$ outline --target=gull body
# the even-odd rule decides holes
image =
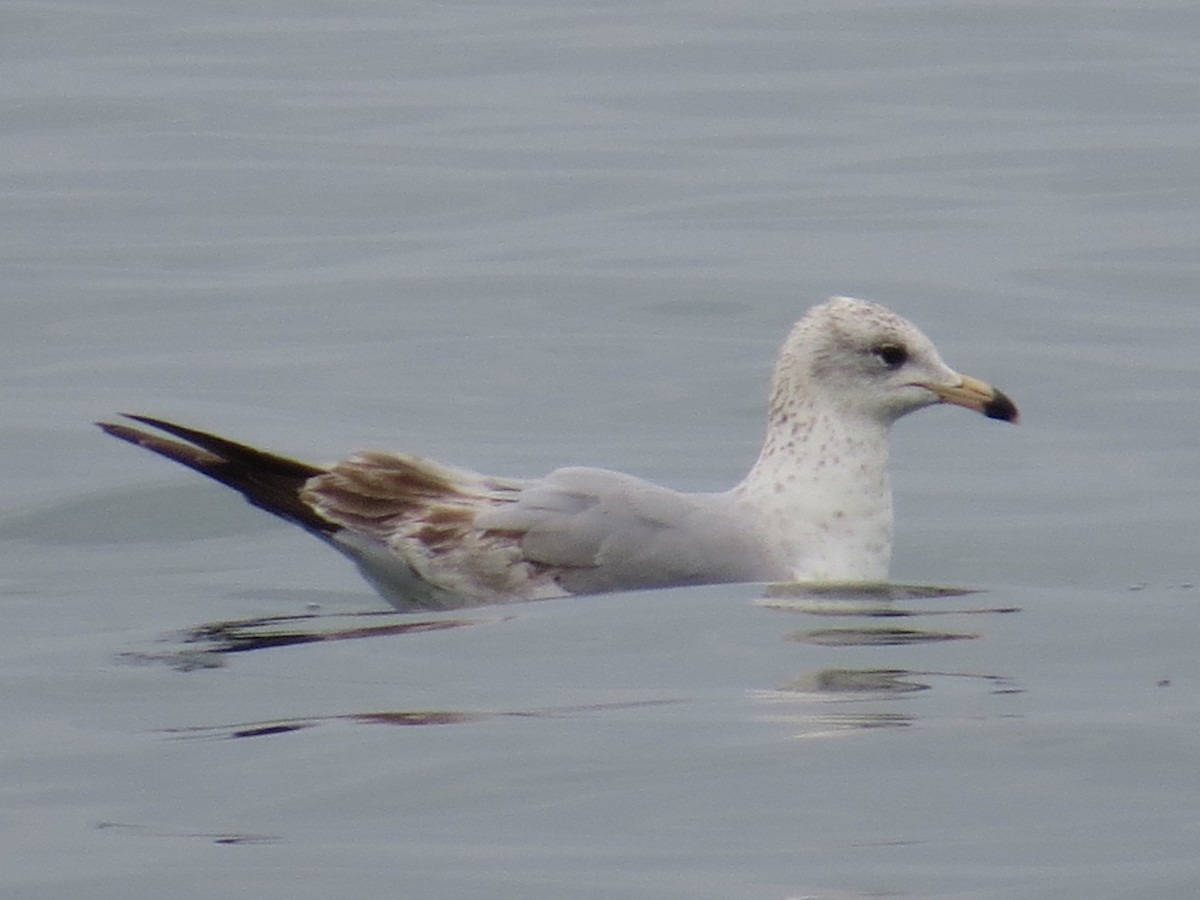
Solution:
[[[954,403],[1014,423],[1018,410],[1004,394],[945,365],[931,341],[914,325],[878,304],[837,296],[813,308],[792,328],[775,365],[763,448],[746,477],[729,491],[685,494],[621,472],[585,467],[562,468],[536,479],[493,477],[403,454],[360,451],[329,467],[311,465],[163,420],[137,415],[127,417],[173,436],[177,441],[120,423],[98,423],[108,433],[182,463],[239,491],[250,502],[304,528],[348,556],[382,595],[397,608],[441,608],[645,588],[740,581],[884,581],[887,576],[892,536],[892,501],[887,472],[889,428],[902,415],[936,403]]]

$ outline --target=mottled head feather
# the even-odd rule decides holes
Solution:
[[[778,359],[771,403],[773,411],[826,400],[844,411],[888,424],[900,416],[938,401],[932,393],[909,386],[919,378],[938,381],[957,377],[942,361],[930,339],[910,322],[879,304],[838,295],[810,309],[791,331]],[[902,374],[888,368],[880,351],[886,348],[900,348],[906,360]]]

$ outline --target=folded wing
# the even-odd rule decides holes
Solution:
[[[178,438],[173,440],[123,424],[99,423],[107,433],[181,463],[238,491],[252,504],[300,526],[351,558],[366,578],[397,608],[446,608],[483,603],[701,583],[761,580],[778,577],[741,514],[727,494],[683,494],[619,472],[590,468],[564,468],[535,481],[492,477],[408,455],[361,451],[328,468],[304,463],[157,418],[129,417]]]

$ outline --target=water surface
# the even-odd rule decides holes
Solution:
[[[0,40],[5,137],[0,153],[2,580],[0,889],[17,897],[289,896],[586,897],[1185,897],[1197,882],[1196,442],[1197,190],[1199,14],[1186,4],[951,3],[525,4],[97,4],[14,6]],[[518,476],[572,463],[613,466],[688,489],[720,489],[738,480],[757,452],[768,368],[789,324],[831,292],[876,297],[925,327],[952,366],[1000,385],[1022,406],[1020,429],[941,408],[904,420],[895,431],[896,582],[976,591],[801,599],[730,585],[422,616],[391,615],[336,554],[165,463],[105,438],[88,423],[122,409],[164,415],[319,462],[363,445],[405,450]]]

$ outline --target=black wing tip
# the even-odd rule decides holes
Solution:
[[[143,445],[150,441],[162,439],[124,423],[101,419],[96,420],[93,424],[107,434],[132,443]],[[158,429],[179,437],[183,436],[178,432],[186,432],[190,430],[167,421],[137,414],[119,412],[115,415]]]
[[[141,444],[145,438],[149,437],[146,432],[141,431],[128,425],[121,423],[104,420],[98,420],[92,423],[107,434],[132,443]],[[122,413],[117,415],[126,415]],[[131,416],[127,417],[136,418]]]
[[[209,458],[214,462],[220,461],[217,456],[191,444],[174,441],[122,423],[101,420],[93,423],[106,434],[193,467],[203,458]]]
[[[121,423],[100,420],[95,423],[105,433],[179,463],[237,491],[250,503],[321,536],[336,532],[339,528],[321,516],[301,499],[300,493],[307,480],[324,472],[323,468],[267,452],[206,432],[193,429],[164,420],[138,414],[120,413],[122,417],[165,432],[178,440],[174,440]]]
[[[135,413],[119,413],[120,416],[163,432],[228,463],[238,463],[253,468],[263,468],[278,476],[305,479],[324,473],[323,467],[273,453],[208,432],[186,426],[164,419]],[[97,422],[98,426],[108,434],[150,449],[164,442],[162,438],[119,423]]]

